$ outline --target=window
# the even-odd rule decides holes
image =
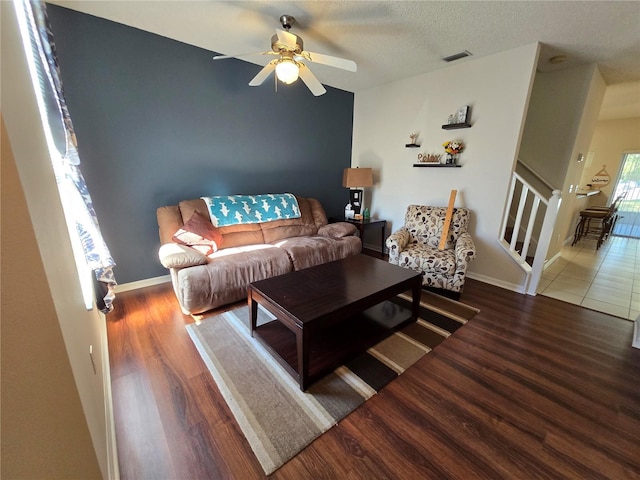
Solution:
[[[614,235],[635,238],[640,238],[640,152],[626,153],[623,158],[619,176],[611,198],[612,203],[617,198],[623,196],[618,207],[618,216],[612,234]]]
[[[46,138],[70,237],[85,302],[88,309],[93,308],[94,291],[91,272],[94,272],[101,295],[96,298],[97,305],[103,313],[107,313],[112,309],[113,289],[116,283],[111,269],[115,264],[102,237],[88,191],[79,167],[80,162],[72,122],[66,106],[53,40],[53,36],[48,21],[44,2],[36,1],[14,0],[18,21],[40,114],[44,133]]]

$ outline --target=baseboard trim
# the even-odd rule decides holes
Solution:
[[[116,294],[119,293],[146,287],[167,283],[171,281],[170,275],[166,275],[133,282],[125,283],[117,285],[114,290]],[[473,279],[518,293],[526,293],[523,286],[504,281],[473,272],[467,272],[466,276]],[[372,246],[371,250],[376,251],[380,251]],[[365,245],[365,248],[369,248],[369,245]]]
[[[380,250],[380,244],[375,245],[377,244],[364,243],[363,241],[363,248],[366,249],[382,253],[383,255],[385,252]]]
[[[104,402],[106,431],[107,467],[107,480],[120,480],[119,462],[117,450],[117,445],[114,410],[111,383],[111,375],[106,323],[106,318],[104,314],[99,313],[102,320],[101,332],[101,367],[103,379]]]
[[[545,262],[543,267],[543,271],[545,270],[554,263],[557,259],[561,257],[561,252],[559,252],[550,259]]]
[[[156,285],[166,283],[171,281],[170,275],[166,275],[143,280],[121,284],[117,285],[114,290],[115,294],[119,293],[137,289]]]
[[[526,294],[524,286],[507,282],[480,274],[472,272],[467,272],[466,275],[468,278],[509,290],[517,293]]]

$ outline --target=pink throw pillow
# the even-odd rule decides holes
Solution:
[[[190,219],[176,232],[172,238],[176,243],[189,246],[201,252],[206,255],[216,252],[220,247],[223,241],[223,237],[218,228],[214,226],[211,222],[197,211],[194,212]]]

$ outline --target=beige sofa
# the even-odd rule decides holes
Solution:
[[[198,314],[214,308],[246,298],[249,283],[358,254],[361,250],[361,240],[356,236],[357,230],[354,225],[344,222],[329,224],[324,209],[316,199],[297,197],[301,217],[250,224],[230,225],[217,228],[217,232],[223,236],[216,252],[207,255],[189,246],[176,243],[174,236],[193,216],[210,221],[207,206],[201,199],[183,201],[175,206],[164,206],[157,209],[157,216],[161,244],[159,255],[161,263],[169,269],[174,289],[182,311],[186,314]]]

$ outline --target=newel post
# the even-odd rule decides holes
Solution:
[[[561,202],[561,190],[553,190],[552,195],[548,202],[546,211],[535,254],[531,272],[529,278],[526,293],[530,295],[535,295],[542,273],[544,264],[554,229],[558,212]]]

